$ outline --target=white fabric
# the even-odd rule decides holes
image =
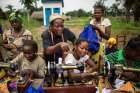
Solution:
[[[115,85],[116,89],[120,88],[124,83],[125,81],[120,79],[116,79],[115,81]]]
[[[107,18],[105,18],[101,23],[101,25],[104,25],[106,27],[111,26],[111,23],[109,19]]]
[[[65,60],[65,64],[69,64],[76,65],[77,63],[81,63],[85,64],[85,63],[89,58],[88,54],[87,56],[86,54],[85,56],[80,58],[79,60],[75,59],[76,58],[72,55],[74,54],[69,53],[66,57]],[[74,70],[75,73],[80,73],[80,71],[75,69]]]
[[[74,54],[69,53],[66,57],[65,59],[65,63],[68,64],[76,65],[76,64],[80,62],[83,63],[89,59],[89,57],[90,56],[86,55],[85,56],[80,58],[79,60],[75,59],[76,58],[72,55]]]
[[[106,27],[111,26],[111,22],[108,18],[104,18],[101,22],[101,24],[97,24],[97,25],[101,25]],[[90,24],[93,24],[95,19],[92,19],[90,22]]]
[[[88,54],[87,56],[86,54],[85,56],[80,58],[79,62],[86,62],[89,58]]]
[[[74,54],[68,54],[65,59],[65,64],[69,64],[76,65],[76,64],[78,60],[76,60],[74,56],[72,55]]]
[[[102,91],[102,93],[111,93],[113,91],[111,89],[103,88]],[[96,93],[99,93],[98,87]]]

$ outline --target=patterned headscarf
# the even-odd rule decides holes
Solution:
[[[22,18],[21,17],[17,12],[14,12],[10,14],[9,17],[9,21],[17,20],[21,22],[22,22]]]

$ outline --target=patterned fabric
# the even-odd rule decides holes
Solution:
[[[9,43],[11,43],[15,44],[17,47],[21,47],[23,44],[23,40],[31,40],[32,38],[32,33],[30,31],[23,28],[22,27],[21,34],[17,36],[14,36],[13,31],[14,33],[14,29],[10,29],[10,30],[4,32],[3,36],[3,40],[7,40],[9,45]]]
[[[4,61],[8,61],[7,60],[15,58],[21,51],[23,44],[23,40],[31,40],[32,38],[32,33],[29,31],[23,28],[22,29],[20,35],[16,36],[13,34],[14,30],[15,29],[11,29],[7,31],[6,30],[3,34],[3,38],[2,36],[3,40],[9,41],[8,42],[8,44],[12,47],[11,50],[5,49],[7,48],[2,47],[0,50],[2,54],[2,56],[4,60]]]
[[[21,22],[22,22],[22,20],[21,16],[17,14],[14,12],[12,13],[11,13],[9,17],[9,21],[12,21],[16,19],[17,20]]]
[[[3,82],[5,83],[0,83],[0,93],[9,93],[7,85],[7,83]]]
[[[128,67],[127,62],[126,64],[126,60],[124,56],[124,49],[121,49],[113,53],[111,53],[107,55],[106,54],[105,60],[108,61],[113,64],[121,64],[126,67]],[[135,60],[137,61],[130,62],[132,63],[131,67],[135,68],[139,68],[140,66],[140,60]]]
[[[95,63],[97,63],[98,68],[101,69],[101,67],[103,64],[103,55],[105,55],[105,47],[104,49],[105,45],[103,42],[100,42],[100,46],[99,50],[96,54],[92,56],[92,61],[93,59]]]

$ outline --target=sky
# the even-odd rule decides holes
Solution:
[[[93,6],[94,5],[96,1],[99,1],[97,0],[64,0],[64,6],[63,11],[66,12],[74,10],[83,9],[87,11],[91,11]],[[7,5],[11,5],[14,6],[15,9],[20,9],[24,7],[20,4],[19,0],[0,0],[0,7],[5,10],[5,8]],[[115,4],[115,0],[108,0],[105,2],[105,6],[106,4],[109,8],[114,2]],[[41,3],[39,2],[38,6],[41,6]]]
[[[64,0],[64,10],[63,8],[64,12],[66,12],[70,10],[74,10],[83,9],[87,11],[91,11],[93,7],[93,5],[94,5],[96,1],[99,1],[97,0]],[[115,3],[115,0],[107,0],[105,4],[106,5],[110,6],[109,7],[114,3]]]

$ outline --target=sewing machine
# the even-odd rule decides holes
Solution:
[[[50,75],[46,77],[46,80],[48,80],[48,82],[50,85],[44,83],[44,84],[43,88],[46,93],[57,93],[55,92],[60,93],[79,93],[77,92],[84,93],[95,93],[96,89],[94,85],[90,84],[92,85],[88,84],[80,83],[76,85],[77,84],[69,84],[67,81],[67,84],[63,84],[59,86],[55,86],[55,75],[53,74],[57,73],[57,74],[68,70],[79,69],[81,71],[85,70],[84,69],[84,65],[82,64],[73,65],[67,64],[59,64],[49,63],[47,69],[47,70],[49,74]],[[70,76],[66,76],[64,77],[68,77]],[[63,78],[66,79],[68,78]]]
[[[57,93],[55,92],[60,93],[78,93],[76,92],[85,93],[95,93],[96,89],[94,85],[84,84],[81,83],[81,84],[74,85],[70,84],[59,86],[55,86],[56,81],[54,80],[56,79],[55,74],[57,74],[61,72],[63,69],[63,71],[67,70],[78,69],[83,70],[83,65],[79,64],[75,66],[75,65],[58,64],[51,63],[50,63],[46,69],[47,73],[45,78],[45,82],[43,84],[43,88],[46,93]],[[22,84],[21,85],[19,81],[18,88],[18,93],[23,93],[23,91],[27,89],[27,87],[33,82],[28,82],[30,81],[26,82]],[[49,83],[51,85],[45,84],[49,82]]]

